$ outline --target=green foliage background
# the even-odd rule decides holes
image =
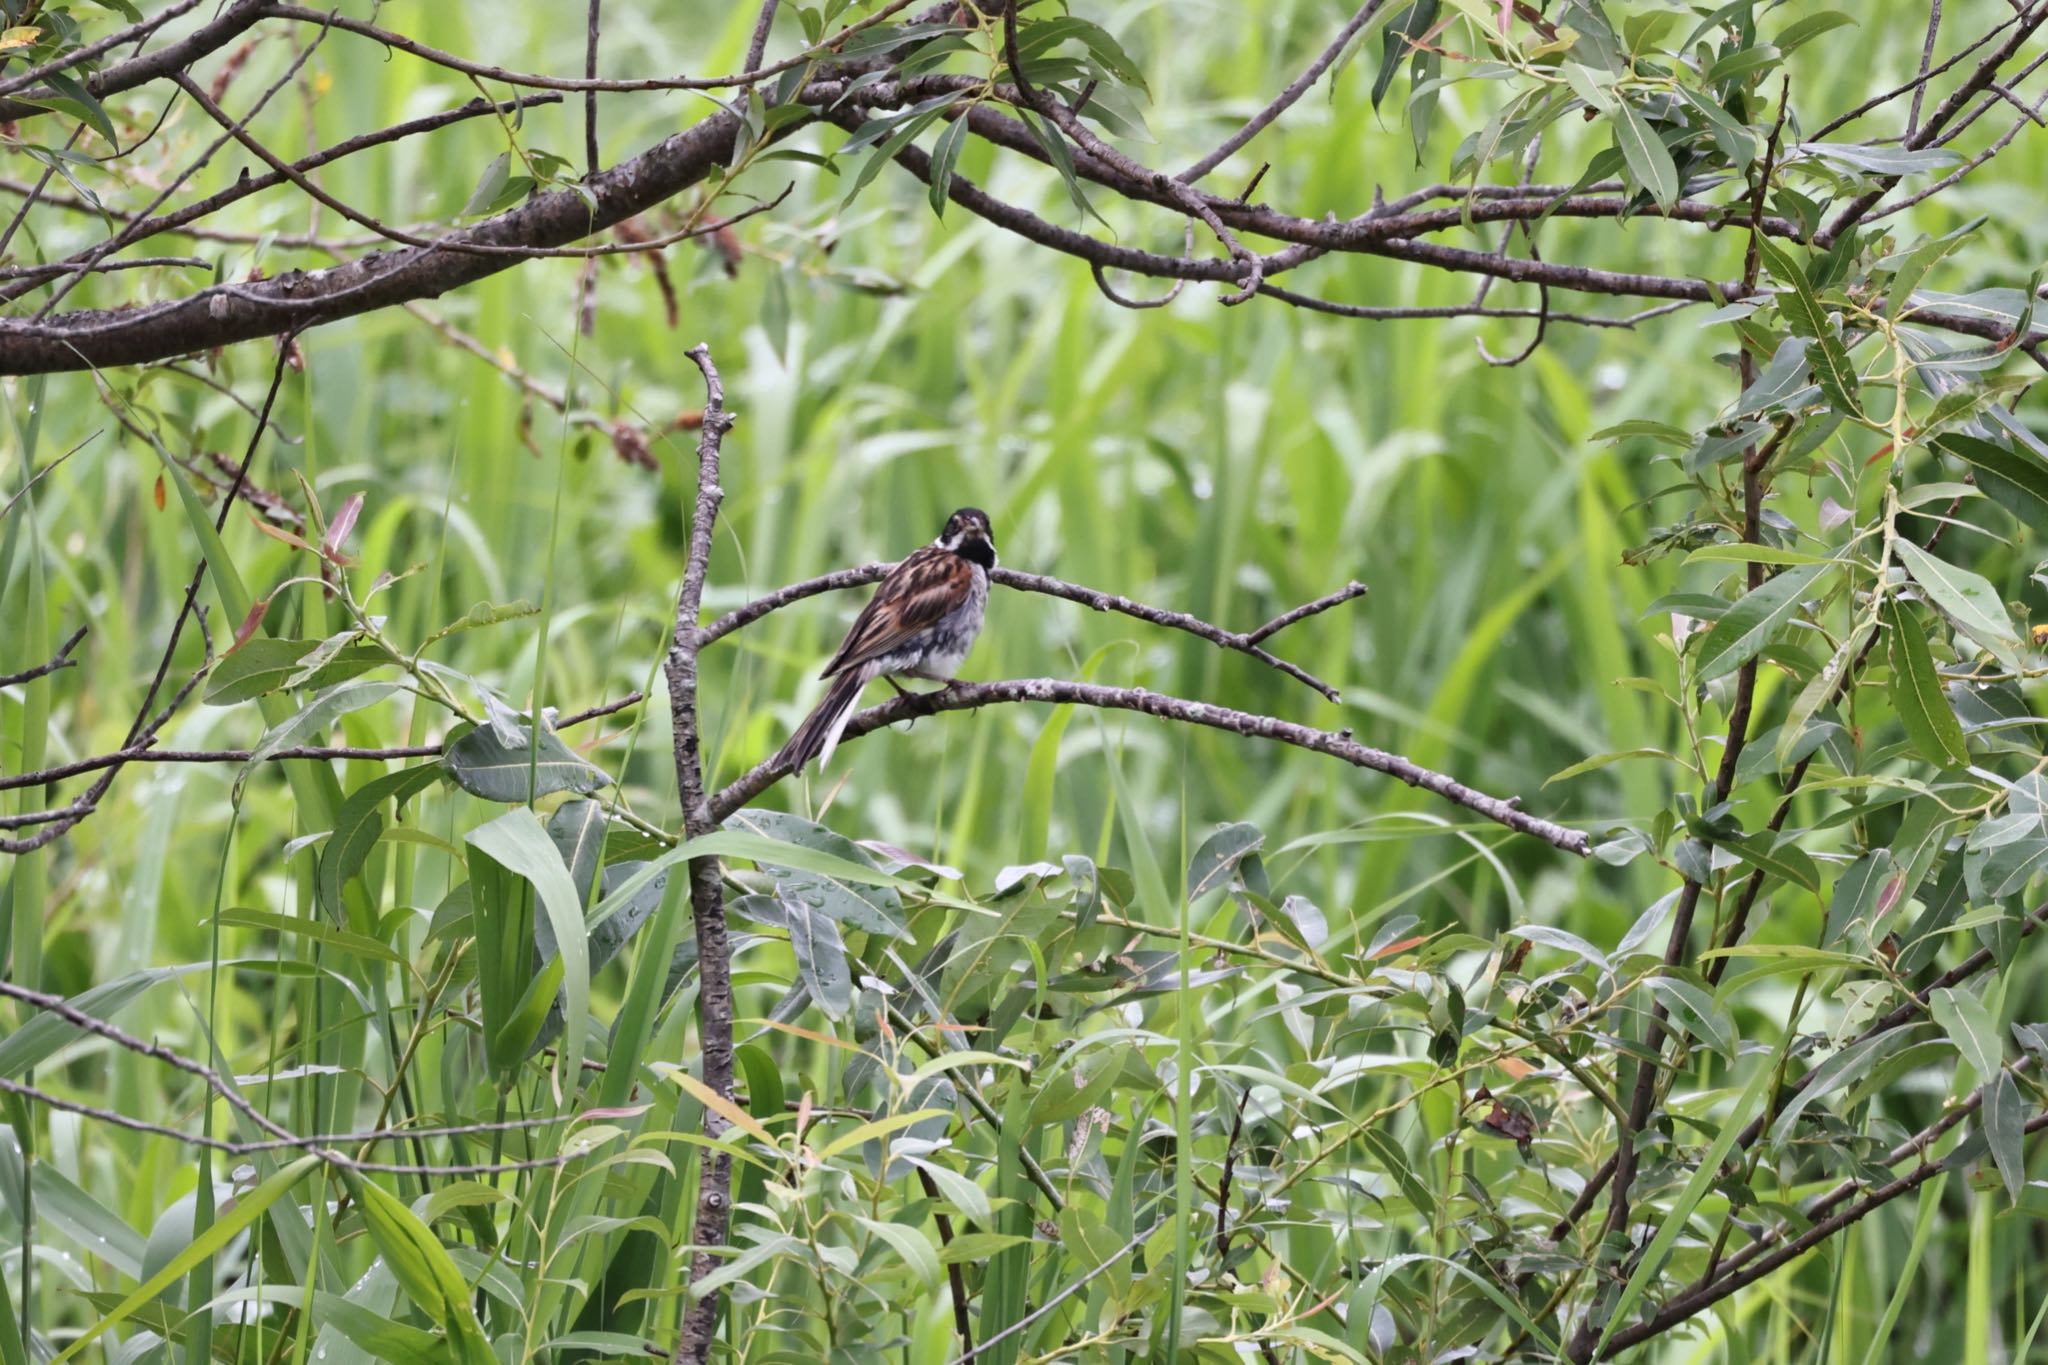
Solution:
[[[905,553],[962,503],[990,510],[1005,561],[1246,628],[1357,577],[1371,595],[1285,632],[1272,647],[1341,688],[1337,705],[1242,657],[1046,598],[999,594],[969,676],[1085,675],[1339,728],[1578,827],[1644,826],[1695,782],[1670,764],[1626,761],[1545,786],[1589,754],[1686,747],[1679,715],[1622,677],[1678,686],[1661,595],[1715,590],[1727,566],[1622,560],[1688,505],[1651,441],[1593,436],[1631,418],[1701,429],[1736,393],[1728,333],[1687,310],[1625,330],[1556,325],[1525,365],[1488,366],[1528,340],[1527,320],[1352,322],[1261,301],[1225,310],[1202,285],[1153,312],[1113,307],[1081,266],[949,210],[892,170],[843,207],[844,179],[780,162],[751,170],[741,188],[791,200],[735,229],[745,255],[671,247],[678,320],[640,259],[602,262],[589,336],[578,331],[577,262],[533,262],[435,302],[310,331],[254,478],[296,504],[301,475],[329,513],[360,492],[356,584],[424,564],[376,600],[392,639],[418,642],[477,602],[534,601],[542,614],[455,637],[436,655],[511,700],[575,710],[660,684],[694,470],[676,418],[702,401],[685,348],[709,342],[737,414],[707,606],[717,612],[810,573]],[[936,718],[849,746],[830,772],[769,801],[966,872],[954,892],[991,897],[1001,868],[1078,854],[1133,874],[1133,919],[1242,943],[1252,930],[1232,899],[1183,901],[1183,867],[1219,824],[1257,825],[1271,894],[1320,906],[1334,944],[1366,945],[1407,917],[1482,956],[1510,926],[1551,925],[1608,948],[1675,882],[1656,864],[1580,861],[1318,756],[1133,718],[1017,707]],[[123,1027],[248,1078],[276,1071],[300,1132],[358,1126],[309,1057],[389,1080],[386,1002],[353,1017],[348,947],[215,919],[223,907],[317,919],[305,801],[267,770],[233,802],[234,767],[135,766],[65,843],[0,873],[17,974],[61,995],[177,965],[120,1015]],[[0,488],[84,441],[0,527],[0,669],[25,665],[89,621],[78,669],[0,697],[0,770],[114,749],[143,694],[197,550],[175,494],[157,507],[158,462],[112,409],[149,414],[174,452],[240,456],[272,354],[251,343],[186,368],[12,382]],[[2038,1195],[1952,1177],[1918,1210],[1906,1199],[1641,1358],[1854,1362],[1928,1351],[1990,1361],[2035,1319]],[[1421,1094],[1380,1126],[1428,1197],[1409,1202],[1384,1151],[1349,1151],[1341,1182],[1261,1215],[1352,1314],[1348,1350],[1374,1350],[1372,1303],[1341,1280],[1400,1250],[1453,1257],[1472,1219],[1541,1228],[1537,1193],[1596,1165],[1598,1109],[1560,1104],[1553,1071],[1532,1156],[1466,1129],[1461,1148],[1447,1099]],[[1185,1058],[1275,1074],[1349,1050],[1404,1059],[1335,1102],[1357,1119],[1430,1074],[1426,1039],[1392,1026],[1300,1047],[1264,975],[1217,976],[1195,952],[1196,982],[1133,1002],[1135,1084],[1093,1155],[1163,1189],[1170,1235],[1175,1141],[1190,1139],[1213,1177],[1248,1073],[1210,1072],[1177,1133],[1168,1084]],[[203,1173],[190,1148],[16,1105],[35,1148],[34,1321],[56,1344],[92,1325],[187,1238]],[[1152,163],[1184,164],[1291,78],[1349,8],[1280,0],[1259,5],[1088,4],[1146,72]],[[1255,144],[1265,196],[1316,216],[1434,180],[1495,107],[1486,82],[1445,88],[1419,164],[1399,85],[1375,114],[1376,41]],[[955,1353],[946,1301],[891,1238],[843,1222],[820,1236],[860,1250],[812,1283],[815,1247],[782,1247],[735,1306],[756,1361],[812,1359],[827,1304],[865,1320],[845,1358],[941,1362]],[[772,753],[817,694],[810,677],[854,606],[831,596],[794,606],[706,653],[707,771],[717,785]],[[308,147],[469,99],[475,90],[338,33],[265,122],[273,146]],[[1945,291],[2021,282],[2048,248],[2041,142],[2025,137],[1989,168],[1897,222],[1898,240],[1990,219],[1942,268]],[[370,865],[401,956],[431,976],[425,918],[470,871],[460,845],[499,809],[440,786]],[[323,171],[333,192],[404,222],[454,218],[505,137],[482,119]],[[731,70],[740,64],[754,7],[607,0],[607,71]],[[1620,225],[1560,218],[1543,227],[1545,258],[1692,277],[1739,277],[1746,236],[1643,219]],[[1800,108],[1837,112],[1914,71],[1922,17],[1877,9],[1798,52],[1787,69]],[[408,33],[519,69],[567,70],[581,53],[580,6],[404,7]],[[193,1126],[205,1107],[184,1076],[86,1038],[37,1060],[37,1083],[127,1113]],[[646,821],[678,824],[662,704],[569,733]],[[1459,1279],[1463,1260],[1390,1274],[1406,1343],[1449,1349],[1496,1309]],[[1332,256],[1302,273],[1324,297],[1385,306],[1462,303],[1474,282],[1377,259]],[[1088,1197],[1031,1250],[1032,1304],[1145,1226]],[[456,1122],[494,1117],[457,1024],[428,1038],[405,1103]],[[1989,513],[1948,547],[2012,600],[2042,604],[2024,529]],[[841,1104],[845,1050],[783,1032],[757,1041],[789,1099]],[[602,101],[605,159],[637,150],[701,114],[701,96],[667,93]],[[1090,227],[1052,175],[969,141],[959,171],[1072,227]],[[641,1331],[637,1317],[519,1321],[536,1297],[501,1265],[486,1321],[531,1351],[573,1329]],[[255,708],[193,706],[165,732],[169,748],[248,746],[266,729]],[[442,723],[402,695],[341,720],[337,743],[418,743]],[[472,1216],[539,1222],[567,1177],[535,1175],[433,1225],[454,1246]],[[223,539],[252,593],[307,568],[237,511]],[[883,1200],[849,1151],[845,1183],[806,1196],[928,1234],[903,1181]],[[741,955],[742,1016],[766,1017],[796,969],[779,941]],[[344,624],[316,583],[279,590],[266,629],[316,639]],[[1191,1332],[1242,1333],[1287,1296],[1271,1281],[1210,1300]],[[1002,1196],[1031,1194],[989,1123],[960,1138],[965,1170]],[[273,243],[195,248],[230,276],[320,265],[320,256]],[[1023,1359],[1105,1325],[1138,1270],[1122,1269]],[[1743,1047],[1774,1055],[1791,983],[1733,1008]],[[1049,1067],[1059,1044],[1118,1021],[1075,1007],[1010,1040]],[[344,1219],[322,1292],[343,1295],[386,1240]],[[520,141],[575,159],[578,100],[528,113]],[[1786,894],[1760,924],[1767,941],[1813,943],[1826,903]],[[1535,177],[1569,182],[1606,135],[1561,124]],[[1120,240],[1173,252],[1180,228],[1097,196]],[[304,201],[273,193],[234,212],[251,233],[304,233]],[[1752,1070],[1708,1066],[1695,1105],[1705,1142]],[[413,314],[452,323],[568,406],[567,418]],[[627,992],[629,952],[593,978],[593,1056]],[[681,1008],[656,1023],[643,1059],[687,1067],[694,1037]],[[696,1102],[651,1077],[649,1130],[696,1131]],[[1907,1130],[1938,1114],[1942,1079],[1873,1101]],[[2021,946],[1998,1005],[2009,1022],[2042,1013]],[[60,255],[100,229],[42,218],[23,254]],[[463,1350],[462,1291],[410,1327]],[[1271,1136],[1306,1118],[1264,1080],[1251,1119]],[[276,1343],[224,1317],[215,1353],[254,1361]],[[1825,490],[1786,479],[1774,507],[1811,529]],[[265,44],[232,89],[245,94],[283,68],[284,43]],[[811,1013],[798,1026],[876,1045],[873,1023]],[[611,425],[649,438],[653,471],[616,455]],[[209,131],[180,108],[165,145],[187,154]],[[534,1071],[512,1095],[513,1116],[552,1103]],[[1023,1204],[988,1211],[986,1232],[1030,1232]],[[1951,4],[1954,32],[1975,32],[1999,5]],[[1341,1246],[1325,1233],[1348,1205],[1368,1232]],[[196,1203],[202,1228],[231,1207],[227,1185]],[[83,183],[109,193],[129,168],[81,168]],[[1013,1144],[1031,1093],[1017,1087],[1001,1129]],[[233,1258],[286,1264],[282,1249],[234,1243]],[[19,1249],[24,1207],[6,1193],[0,1215]],[[113,1336],[177,1321],[150,1306]],[[1036,1154],[1058,1166],[1074,1115]],[[325,1359],[368,1349],[336,1327]],[[387,767],[341,764],[345,791]],[[848,1291],[865,1278],[905,1314]],[[18,1295],[25,1256],[0,1260]],[[188,637],[172,677],[200,662]]]

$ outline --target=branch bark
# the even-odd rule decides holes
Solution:
[[[688,353],[704,377],[706,398],[697,450],[698,477],[689,548],[665,670],[669,689],[674,757],[686,836],[708,834],[718,826],[703,785],[697,663],[704,638],[698,623],[716,521],[723,494],[720,479],[721,444],[734,419],[725,410],[721,378],[706,346],[700,344]],[[728,1101],[734,1093],[733,1005],[729,947],[718,859],[707,855],[689,862],[691,904],[698,953],[700,1052],[703,1083]],[[700,1160],[690,1280],[694,1285],[719,1264],[712,1253],[726,1242],[731,1206],[731,1169],[729,1156],[706,1148]],[[676,1365],[702,1365],[708,1356],[718,1317],[720,1296],[706,1294],[687,1303],[673,1359]],[[708,1107],[702,1119],[707,1137],[718,1139],[727,1123]]]

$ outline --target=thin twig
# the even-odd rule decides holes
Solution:
[[[1261,648],[1261,643],[1286,626],[1361,596],[1369,590],[1357,581],[1302,606],[1249,633],[1230,632],[1191,615],[1144,604],[1130,598],[1047,576],[999,567],[990,573],[990,582],[1011,589],[1061,598],[1104,612],[1114,612],[1191,634],[1218,646],[1246,654],[1304,683],[1334,703],[1341,699],[1337,690],[1313,675]],[[730,611],[703,629],[703,644],[709,644],[786,605],[818,594],[877,582],[895,566],[889,563],[874,563],[838,571],[794,584]]]
[[[1928,78],[1942,18],[1943,0],[1930,0],[1929,15],[1918,70],[1918,79],[1914,85],[1905,132],[1908,139],[1913,136],[1918,128]]]
[[[1299,76],[1225,141],[1179,174],[1176,179],[1188,185],[1198,181],[1249,142],[1302,97],[1329,68],[1384,4],[1386,0],[1367,0],[1332,40]]]
[[[252,758],[252,749],[170,750],[144,746],[131,746],[123,749],[48,767],[30,773],[0,776],[0,791],[39,786],[126,763],[190,764],[196,765],[246,763]],[[447,744],[425,744],[414,746],[293,746],[269,752],[262,761],[335,760],[385,761],[439,757],[447,751]],[[562,730],[633,707],[645,698],[636,690],[619,699],[559,719],[554,728]]]
[[[24,671],[0,676],[0,688],[27,682],[76,665],[76,660],[70,658],[71,653],[87,634],[88,627],[80,626],[65,640],[56,653],[49,661]]]

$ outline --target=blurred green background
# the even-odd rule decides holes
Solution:
[[[739,189],[789,201],[736,227],[738,257],[695,243],[667,250],[679,319],[644,259],[602,261],[588,336],[578,329],[578,261],[530,262],[444,299],[313,329],[252,474],[293,501],[302,474],[330,510],[361,491],[360,577],[429,565],[378,597],[394,638],[419,640],[478,600],[547,602],[544,645],[529,621],[460,637],[442,656],[512,697],[573,711],[646,688],[657,703],[570,734],[649,820],[677,823],[659,670],[680,569],[694,434],[673,425],[703,400],[686,348],[709,343],[740,422],[725,444],[726,503],[706,606],[717,612],[805,575],[907,552],[963,503],[990,511],[1004,561],[1244,628],[1357,577],[1370,595],[1281,634],[1270,646],[1341,688],[1337,706],[1242,656],[1052,599],[999,593],[966,677],[1093,676],[1338,728],[1580,828],[1645,821],[1670,800],[1665,768],[1626,762],[1545,788],[1549,776],[1599,751],[1682,746],[1673,713],[1620,677],[1676,678],[1648,604],[1685,583],[1672,560],[1626,568],[1621,554],[1685,505],[1650,446],[1590,438],[1631,417],[1696,428],[1735,394],[1727,337],[1690,309],[1623,331],[1556,324],[1524,365],[1489,366],[1529,341],[1528,320],[1353,322],[1191,286],[1168,308],[1129,312],[1104,298],[1084,267],[951,209],[938,221],[920,186],[892,169],[849,206],[844,180],[786,161],[752,169]],[[1609,943],[1669,884],[1647,862],[1620,872],[1514,837],[1391,781],[1303,753],[1127,717],[1016,708],[941,717],[846,747],[828,772],[770,799],[988,878],[1000,865],[1085,850],[1129,867],[1136,836],[1172,852],[1220,820],[1256,821],[1273,842],[1350,831],[1270,862],[1276,889],[1321,904],[1340,938],[1400,909],[1487,935],[1514,921],[1552,923]],[[141,698],[196,553],[176,505],[155,506],[156,459],[111,413],[130,400],[164,412],[175,453],[239,457],[273,352],[253,342],[184,368],[10,382],[17,419],[40,401],[39,462],[85,441],[34,498],[55,632],[91,622],[80,669],[59,686],[52,761],[113,748]],[[229,800],[233,768],[134,768],[51,862],[44,985],[67,994],[146,965],[206,959],[217,870],[231,819],[230,903],[287,908],[279,848],[303,831],[275,773],[254,780],[237,817]],[[1124,40],[1151,80],[1149,164],[1180,166],[1208,148],[1296,73],[1351,11],[1340,3],[1103,3],[1080,7]],[[1377,38],[1212,179],[1232,189],[1270,161],[1259,196],[1293,212],[1347,216],[1433,180],[1491,112],[1489,84],[1449,86],[1420,164],[1401,111],[1406,79],[1373,111]],[[860,599],[812,598],[713,648],[705,673],[713,780],[727,781],[776,749],[821,690],[812,677]],[[257,123],[273,147],[307,149],[469,100],[476,88],[337,32]],[[1992,223],[1939,284],[1960,293],[2048,255],[2041,139],[2024,139],[1985,172],[1898,223],[1901,239],[1989,213]],[[505,138],[486,118],[329,167],[321,182],[392,221],[450,222]],[[728,71],[741,64],[753,6],[606,0],[604,74]],[[523,70],[569,71],[582,59],[582,6],[403,4],[382,14],[425,42]],[[1540,229],[1545,259],[1724,280],[1741,273],[1742,235],[1646,220],[1619,225],[1558,219]],[[1912,73],[1924,16],[1872,10],[1801,52],[1789,71],[1799,107],[1836,112]],[[1385,260],[1326,257],[1281,282],[1334,300],[1383,306],[1463,303],[1475,282]],[[230,278],[326,261],[271,238],[310,230],[304,201],[272,191],[222,216],[257,243],[190,245]],[[1043,168],[971,143],[960,172],[1066,226],[1102,233]],[[609,164],[705,114],[702,95],[604,96],[601,147]],[[115,1170],[105,1149],[50,1154],[144,1228],[191,1167]],[[193,706],[164,733],[170,748],[245,745],[262,731],[254,709]],[[225,538],[254,592],[298,570],[238,511]],[[579,98],[527,113],[520,141],[581,162]],[[177,294],[203,272],[148,271],[86,285],[66,305]],[[279,594],[269,629],[313,637],[340,625],[315,586]],[[20,249],[51,257],[98,239],[96,219],[41,212]],[[1180,226],[1097,196],[1119,241],[1171,253]],[[291,58],[284,37],[253,50],[223,99],[237,113]],[[1594,148],[1561,125],[1546,142],[1534,178],[1569,182]],[[172,993],[128,1023],[197,1051],[189,1010]],[[79,173],[108,202],[135,206],[154,165]],[[256,992],[224,996],[231,1040],[252,1046],[270,1002]],[[406,730],[403,696],[342,727],[363,744]],[[457,797],[431,807],[428,832],[457,838],[485,809]],[[213,132],[181,104],[162,149],[186,157]],[[124,1108],[155,1082],[131,1057],[109,1067]],[[619,457],[613,424],[648,437],[657,471]],[[2001,5],[1950,4],[1951,34],[1976,33]],[[227,184],[247,159],[225,151],[187,193]],[[432,906],[447,868],[424,860],[413,903]],[[1557,296],[1553,307],[1620,315],[1630,302]],[[24,450],[0,448],[0,490],[20,486]],[[160,106],[138,94],[114,109],[144,130]],[[450,343],[434,321],[477,339],[497,364]],[[1499,285],[1491,304],[1533,307],[1534,291]],[[0,730],[13,745],[19,702],[5,697]],[[1960,144],[1980,148],[2004,121],[1994,116]],[[1494,229],[1445,239],[1491,247]],[[326,211],[314,231],[354,233]]]

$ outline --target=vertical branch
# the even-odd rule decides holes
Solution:
[[[760,70],[763,64],[772,26],[778,6],[778,0],[763,0],[748,49],[745,69],[749,74]]]
[[[1630,1194],[1637,1167],[1636,1142],[1654,1111],[1661,1068],[1646,1061],[1637,1062],[1625,1129],[1618,1133],[1606,1227],[1608,1235],[1627,1232],[1630,1219]],[[1710,808],[1728,799],[1750,726],[1758,667],[1753,658],[1739,668],[1722,754],[1705,806]],[[1746,254],[1743,283],[1746,292],[1754,292],[1761,267],[1758,245],[1764,206],[1789,105],[1789,88],[1782,88],[1777,120],[1772,129],[1750,197],[1750,244]],[[1768,487],[1763,471],[1792,428],[1783,422],[1768,441],[1745,449],[1742,466],[1743,542],[1757,543],[1760,533],[1762,502]],[[1664,957],[1666,966],[1678,966],[1686,956],[1693,921],[1705,885],[1688,878],[1680,892]],[[1571,1361],[1589,1361],[1601,1332],[1591,1313],[1579,1325],[1567,1353]],[[1651,1055],[1659,1056],[1666,1040],[1666,1010],[1660,1000],[1650,1011],[1643,1042]],[[1754,380],[1754,365],[1746,349],[1740,352],[1740,381],[1745,390]],[[1752,592],[1763,582],[1763,565],[1751,561],[1744,580]]]
[[[599,170],[598,113],[598,92],[593,86],[585,91],[585,141],[587,176],[595,176]],[[601,0],[589,0],[587,30],[585,73],[586,80],[595,81],[597,74],[600,34]]]
[[[693,838],[715,828],[703,780],[697,662],[702,641],[699,618],[717,514],[723,497],[720,476],[721,441],[734,419],[724,411],[722,381],[705,344],[687,352],[704,377],[707,394],[698,446],[698,480],[688,553],[665,670],[670,693],[672,737],[685,834]],[[700,1051],[703,1083],[728,1100],[733,1094],[733,1005],[728,942],[717,858],[699,857],[689,862],[691,903],[698,952]],[[731,1203],[731,1159],[707,1149],[701,1160],[690,1275],[693,1285],[718,1264],[710,1252],[726,1241]],[[718,1321],[719,1298],[708,1294],[686,1305],[673,1359],[676,1365],[703,1365]],[[708,1107],[703,1118],[706,1135],[716,1140],[727,1124]]]
[[[1942,17],[1943,0],[1931,0],[1929,15],[1918,72],[1918,78],[1913,91],[1905,132],[1906,137],[1911,138],[1918,132],[1928,76],[1932,62]]]

